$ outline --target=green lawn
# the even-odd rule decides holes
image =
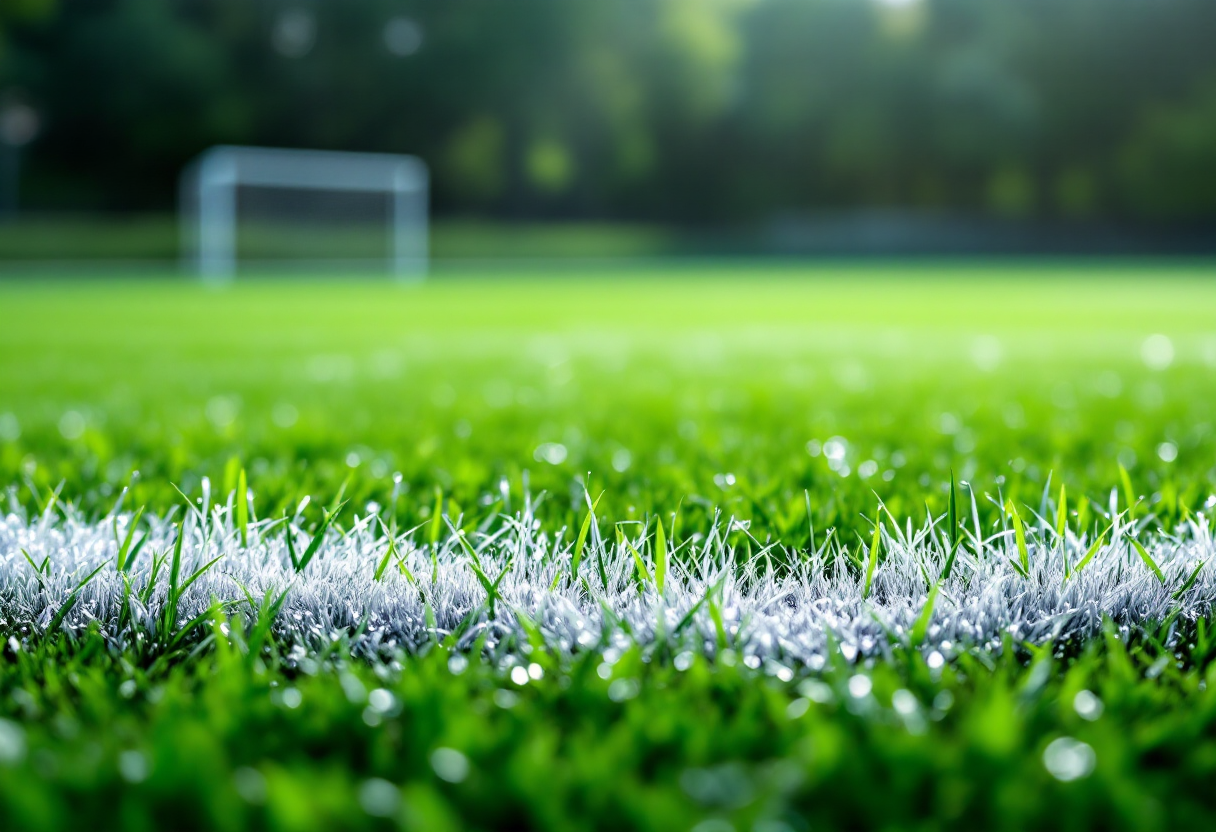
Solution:
[[[170,214],[107,215],[108,214],[24,214],[0,224],[0,262],[10,270],[63,273],[75,267],[77,271],[132,269],[147,272],[178,260],[180,249],[178,218]],[[441,262],[495,258],[614,258],[665,255],[693,249],[702,241],[661,227],[615,223],[496,223],[465,220],[440,220],[432,223],[430,237],[431,254]],[[318,228],[298,223],[289,229],[243,224],[239,231],[238,247],[243,258],[386,259],[388,250],[387,223],[370,221],[358,227],[333,230],[332,225]]]
[[[849,550],[866,555],[876,503],[916,527],[946,512],[953,475],[966,521],[990,530],[1007,522],[1004,500],[1046,518],[1028,533],[1037,559],[1063,483],[1069,496],[1062,528],[1096,537],[1111,497],[1158,542],[1187,520],[1205,523],[1216,482],[1216,265],[1174,262],[861,262],[812,266],[748,261],[651,267],[443,268],[427,283],[261,280],[217,290],[176,279],[0,281],[0,485],[8,484],[11,517],[38,511],[54,488],[74,508],[43,523],[65,531],[104,516],[127,485],[127,505],[158,516],[201,494],[205,476],[221,503],[245,468],[258,516],[276,519],[310,495],[312,529],[340,492],[348,501],[334,521],[345,535],[360,513],[437,529],[435,508],[470,531],[500,508],[500,493],[548,495],[535,510],[541,533],[573,535],[599,493],[598,524],[663,517],[674,545],[711,532],[716,510],[750,524],[746,549],[779,540],[791,560],[830,527]],[[624,829],[776,832],[811,829],[1150,829],[1211,824],[1216,814],[1216,692],[1208,616],[1182,616],[1055,651],[1007,638],[999,652],[962,645],[947,661],[904,640],[858,661],[838,651],[821,667],[751,667],[722,634],[711,656],[637,644],[608,650],[557,649],[544,637],[471,654],[440,644],[391,656],[351,655],[358,631],[333,632],[329,647],[296,654],[258,626],[268,616],[217,611],[180,643],[116,643],[99,625],[67,630],[5,616],[9,597],[38,592],[44,573],[15,546],[0,560],[0,825],[7,829],[111,828],[438,829]],[[510,677],[502,650],[514,650],[534,671]],[[391,506],[396,472],[406,493]],[[657,566],[658,542],[640,555]]]
[[[1048,476],[1104,503],[1121,459],[1143,493],[1171,517],[1181,501],[1193,508],[1205,501],[1214,480],[1211,402],[1216,391],[1216,289],[1210,265],[1102,264],[985,265],[951,263],[908,266],[687,265],[660,270],[442,274],[426,284],[265,281],[215,292],[183,281],[0,283],[0,413],[8,413],[0,479],[17,483],[28,472],[44,488],[66,479],[65,495],[89,507],[109,506],[112,492],[139,469],[138,500],[163,508],[207,473],[219,484],[229,457],[243,461],[262,500],[292,506],[305,493],[329,497],[353,471],[348,495],[384,501],[394,472],[402,471],[415,498],[403,504],[403,523],[429,508],[436,486],[463,507],[527,470],[533,491],[550,490],[555,523],[582,492],[574,483],[588,474],[609,515],[621,519],[673,508],[683,497],[686,522],[696,525],[716,505],[792,542],[805,524],[805,489],[810,491],[817,527],[850,526],[876,492],[897,515],[923,516],[925,499],[940,512],[950,471],[984,489],[1035,502]],[[807,450],[836,436],[847,441],[847,477]],[[1162,334],[1169,367],[1152,370],[1143,359]],[[1161,459],[1163,442],[1176,448],[1176,459]]]

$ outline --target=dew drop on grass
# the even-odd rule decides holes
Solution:
[[[134,750],[129,750],[120,753],[118,760],[118,768],[123,779],[131,783],[139,783],[147,779],[149,772],[149,766],[146,758],[141,752]]]
[[[872,689],[872,680],[867,676],[863,674],[858,674],[851,677],[848,682],[848,689],[851,696],[857,699],[862,699],[869,695]]]
[[[70,441],[78,439],[83,435],[86,427],[86,422],[84,416],[76,410],[70,410],[65,412],[59,421],[58,426],[59,431],[63,438]]]
[[[1076,712],[1080,717],[1089,721],[1094,721],[1100,718],[1104,710],[1104,705],[1099,697],[1088,690],[1081,690],[1074,698],[1073,705]]]
[[[997,368],[1003,357],[1003,351],[1001,343],[996,337],[989,335],[983,335],[978,337],[973,341],[971,349],[971,357],[977,368],[985,372],[992,372]]]
[[[844,460],[846,456],[848,448],[848,442],[843,436],[833,436],[824,443],[822,448],[824,456],[831,462],[839,462]]]
[[[361,704],[367,699],[367,694],[366,689],[361,681],[357,677],[350,673],[343,673],[339,679],[341,686],[346,697],[351,704]]]
[[[630,679],[618,679],[613,681],[609,687],[608,694],[609,698],[614,702],[624,702],[637,696],[640,689],[639,684],[636,680]]]
[[[613,452],[611,459],[611,465],[614,470],[619,473],[623,473],[631,467],[632,461],[632,455],[630,451],[623,448],[619,448]]]
[[[903,716],[908,716],[917,712],[919,707],[919,703],[915,695],[907,689],[899,689],[892,694],[892,706],[897,712]]]
[[[1160,334],[1154,334],[1145,339],[1141,346],[1141,357],[1145,365],[1150,369],[1157,371],[1165,370],[1173,363],[1175,355],[1174,345],[1167,335]]]
[[[360,787],[358,797],[360,805],[367,814],[374,817],[390,817],[396,813],[400,804],[400,795],[396,786],[389,782],[380,778],[373,778],[364,782]]]
[[[461,783],[467,778],[469,771],[469,763],[467,757],[459,751],[451,748],[442,747],[437,749],[430,755],[430,763],[437,776],[450,783]]]
[[[1096,763],[1096,756],[1091,746],[1081,741],[1068,737],[1060,737],[1049,744],[1044,751],[1043,758],[1044,765],[1051,775],[1062,782],[1069,782],[1083,778],[1092,773]]]
[[[801,697],[794,700],[787,706],[786,713],[787,717],[792,720],[798,719],[805,715],[809,709],[811,703],[809,699]]]
[[[26,751],[26,743],[24,729],[17,723],[0,717],[0,765],[16,765],[24,759]]]
[[[807,679],[798,686],[798,692],[809,700],[821,704],[825,704],[831,702],[834,697],[832,689],[828,684],[816,679]]]
[[[7,412],[0,414],[0,441],[9,442],[15,442],[20,438],[21,434],[20,424],[16,416],[11,413]]]
[[[384,714],[391,712],[396,707],[396,700],[393,694],[389,691],[383,688],[378,688],[370,692],[368,698],[369,706],[375,711],[379,713]]]
[[[243,766],[236,769],[233,773],[233,785],[238,795],[247,802],[254,805],[259,805],[265,802],[267,789],[265,778],[258,770],[247,766]]]
[[[534,459],[538,462],[545,462],[552,465],[559,465],[566,460],[568,453],[567,448],[562,444],[554,442],[546,442],[537,447],[534,453]]]
[[[517,685],[522,686],[527,684],[529,680],[528,670],[522,666],[516,666],[511,669],[510,676],[512,682]]]
[[[217,430],[227,429],[236,420],[240,406],[239,400],[233,396],[225,396],[221,395],[210,398],[205,407],[205,415]]]

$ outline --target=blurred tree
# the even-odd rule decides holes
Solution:
[[[778,212],[873,208],[991,212],[1008,216],[1192,218],[1216,216],[1211,182],[1216,66],[1216,5],[1209,0],[621,0],[609,3],[571,3],[566,0],[175,0],[15,0],[0,7],[0,92],[18,88],[39,107],[45,130],[29,150],[29,199],[44,208],[162,208],[170,206],[178,170],[195,154],[217,142],[410,152],[426,157],[434,171],[437,210],[506,216],[621,217],[686,221],[764,218]]]
[[[1216,77],[1192,95],[1177,103],[1153,108],[1145,116],[1122,150],[1120,170],[1124,202],[1154,216],[1172,218],[1216,215]]]

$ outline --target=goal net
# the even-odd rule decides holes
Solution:
[[[388,272],[405,279],[425,276],[428,258],[428,173],[418,158],[400,155],[224,146],[207,150],[184,171],[180,185],[180,211],[183,252],[186,263],[204,279],[220,281],[231,279],[240,271],[341,271]]]

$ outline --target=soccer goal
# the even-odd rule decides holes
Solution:
[[[428,172],[422,160],[401,155],[226,146],[217,146],[203,153],[182,173],[179,198],[183,256],[188,266],[207,281],[230,281],[239,271],[387,271],[404,280],[425,276],[428,260]]]

